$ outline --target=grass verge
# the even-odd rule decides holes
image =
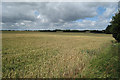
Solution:
[[[106,48],[102,51],[101,52],[100,54],[96,54],[94,58],[90,61],[90,64],[89,64],[87,69],[84,71],[84,75],[81,77],[94,78],[120,78],[120,71],[119,73],[120,69],[120,55],[119,57],[120,50],[119,52],[120,48],[120,43],[112,43],[111,45]]]

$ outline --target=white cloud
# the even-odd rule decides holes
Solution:
[[[25,23],[20,23],[21,25],[25,25]]]
[[[106,8],[106,10],[103,15],[106,19],[107,18],[114,14],[115,14],[116,8],[112,7],[114,8]]]

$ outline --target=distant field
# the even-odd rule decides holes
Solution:
[[[111,34],[102,34],[82,33],[72,33],[52,32],[17,32],[11,31],[9,32],[3,32],[2,37],[2,64],[3,78],[19,78],[45,78],[60,78],[60,77],[64,78],[73,77],[73,78],[80,77],[86,77],[83,72],[86,68],[87,70],[87,65],[89,65],[89,61],[91,61],[95,56],[95,54],[99,54],[103,49],[110,45],[113,40],[114,42],[114,40]]]

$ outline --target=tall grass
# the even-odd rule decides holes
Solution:
[[[120,78],[120,58],[119,54],[120,56],[120,50],[119,52],[120,48],[120,43],[114,43],[116,42],[112,43],[110,46],[106,47],[103,51],[102,50],[100,54],[96,54],[94,58],[90,61],[90,63],[87,68],[84,72],[84,75],[81,77],[94,78]]]

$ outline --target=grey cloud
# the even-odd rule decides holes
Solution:
[[[2,6],[3,6],[2,9],[2,19],[3,23],[8,23],[6,22],[11,23],[9,22],[13,23],[17,23],[15,22],[22,20],[27,20],[34,21],[35,19],[34,12],[35,11],[31,10],[31,7],[26,5],[21,5],[21,3],[3,3]]]
[[[4,23],[7,22],[17,22],[19,20],[29,20],[33,21],[36,20],[34,12],[35,10],[39,11],[40,15],[40,16],[44,16],[47,17],[48,20],[52,22],[59,22],[61,20],[66,22],[67,21],[73,21],[79,19],[84,19],[86,17],[92,17],[96,15],[97,14],[95,10],[95,7],[90,8],[89,6],[84,6],[85,3],[19,3],[15,2],[17,3],[3,3],[3,7],[2,11],[3,9],[2,14],[3,12],[2,18]],[[90,13],[92,14],[89,14]]]
[[[110,8],[114,11],[112,7],[113,7],[117,4],[115,3],[107,3],[89,2],[78,2],[80,3],[72,2],[38,2],[39,3],[35,2],[3,2],[2,6],[2,22],[4,23],[3,28],[4,29],[54,29],[58,28],[65,29],[84,29],[93,28],[95,29],[97,25],[90,25],[94,23],[91,21],[82,22],[76,23],[71,22],[74,21],[78,19],[82,19],[94,17],[95,16],[99,14],[96,11],[99,6],[101,6],[105,7],[110,10]],[[100,21],[102,21],[102,19],[107,19],[102,17],[105,17],[105,15],[104,15],[103,15],[99,21],[95,23],[98,24],[99,24],[99,22]],[[102,23],[101,23],[100,24],[104,26],[107,26]],[[109,11],[108,14],[110,15],[111,11]],[[19,24],[21,23],[24,23],[24,25]],[[93,27],[88,27],[91,26]],[[17,26],[16,24],[17,22]],[[38,13],[35,13],[36,12]],[[105,23],[106,24],[107,22]]]
[[[120,10],[120,0],[118,3],[118,7]]]
[[[64,22],[69,21],[73,21],[79,19],[83,19],[87,17],[93,17],[97,15],[96,10],[95,12],[96,8],[94,7],[90,8],[89,6],[85,6],[85,3],[74,3],[76,2],[71,3],[67,3],[63,2],[65,3],[49,3],[43,8],[45,9],[40,9],[39,11],[41,14],[46,16],[49,20],[49,21],[54,22],[59,22],[61,20]]]

